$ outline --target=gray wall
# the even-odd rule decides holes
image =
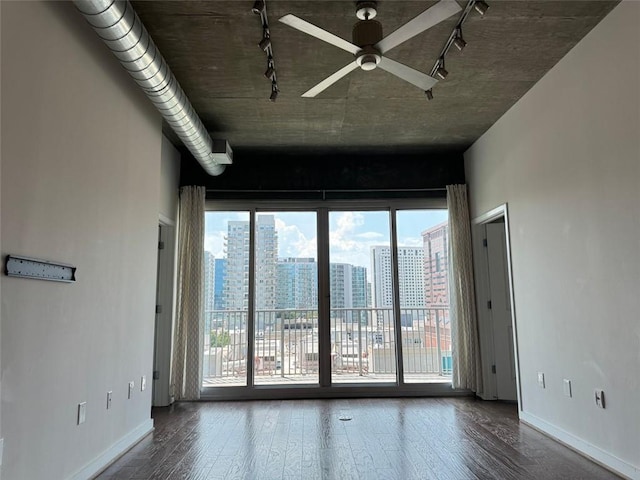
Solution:
[[[160,198],[161,119],[70,3],[2,2],[2,176],[1,180],[2,252],[60,261],[77,266],[77,283],[69,284],[2,277],[2,314],[1,356],[2,378],[2,434],[5,440],[3,475],[6,479],[85,478],[99,465],[151,429],[150,413],[153,342],[157,230]],[[77,404],[87,401],[87,421],[76,426]],[[132,399],[127,399],[127,382],[134,380],[136,387]],[[106,410],[106,391],[113,390],[113,409]],[[147,390],[140,391],[140,376],[147,375]]]
[[[466,176],[470,191],[472,218],[502,204],[508,202],[521,375],[523,419],[633,478],[640,478],[640,355],[640,183],[640,2],[623,1],[524,97],[465,153]],[[594,388],[604,388],[607,403],[605,411],[595,407]],[[563,378],[572,380],[573,398],[563,396]],[[546,373],[547,389],[537,386],[538,371]]]
[[[180,162],[181,158],[180,154],[167,138],[162,136],[161,161],[161,177],[159,209],[160,215],[167,221],[177,222],[178,208],[178,187],[180,175]]]

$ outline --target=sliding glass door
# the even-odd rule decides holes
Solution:
[[[393,303],[393,286],[390,249],[390,211],[329,211],[329,250],[331,346],[331,383],[394,383],[396,379],[396,348]]]
[[[380,207],[355,208],[316,206],[305,208],[296,204],[296,208],[267,210],[253,206],[238,210],[208,211],[205,217],[205,246],[203,388],[262,388],[311,387],[401,387],[406,384],[450,382],[451,366],[451,340],[448,301],[448,233],[445,210]]]
[[[446,210],[404,210],[396,212],[398,283],[399,287],[398,295],[403,358],[403,380],[407,383],[426,383],[447,379],[451,374],[451,328],[449,320],[448,257],[448,230]]]
[[[248,385],[247,376],[249,292],[250,232],[250,213],[246,211],[228,212],[208,211],[205,215],[204,316],[203,387],[214,386],[244,386]]]
[[[254,310],[254,381],[255,385],[318,384],[318,274],[316,237],[317,221],[316,212],[261,212],[256,214],[255,227],[254,266],[255,277]]]

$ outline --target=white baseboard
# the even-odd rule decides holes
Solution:
[[[629,479],[636,480],[640,480],[640,468],[620,459],[580,438],[529,413],[521,411],[520,416],[521,421],[549,436],[579,453],[591,459],[597,463],[610,470]]]
[[[152,432],[154,428],[152,419],[148,419],[123,437],[102,454],[100,455],[70,478],[73,480],[84,480],[91,479],[102,471],[147,435]]]

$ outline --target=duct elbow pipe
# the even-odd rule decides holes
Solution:
[[[220,175],[225,170],[225,163],[231,163],[231,157],[227,156],[228,161],[222,162],[214,158],[213,141],[166,62],[155,45],[141,21],[128,0],[73,0],[76,7],[134,80],[144,92],[194,157],[209,175]]]

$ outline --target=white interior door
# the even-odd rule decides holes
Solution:
[[[509,290],[506,237],[504,221],[486,224],[486,245],[489,286],[489,295],[490,301],[487,305],[490,311],[494,352],[494,370],[496,382],[496,398],[503,400],[517,400],[515,362],[513,340],[513,330]]]

